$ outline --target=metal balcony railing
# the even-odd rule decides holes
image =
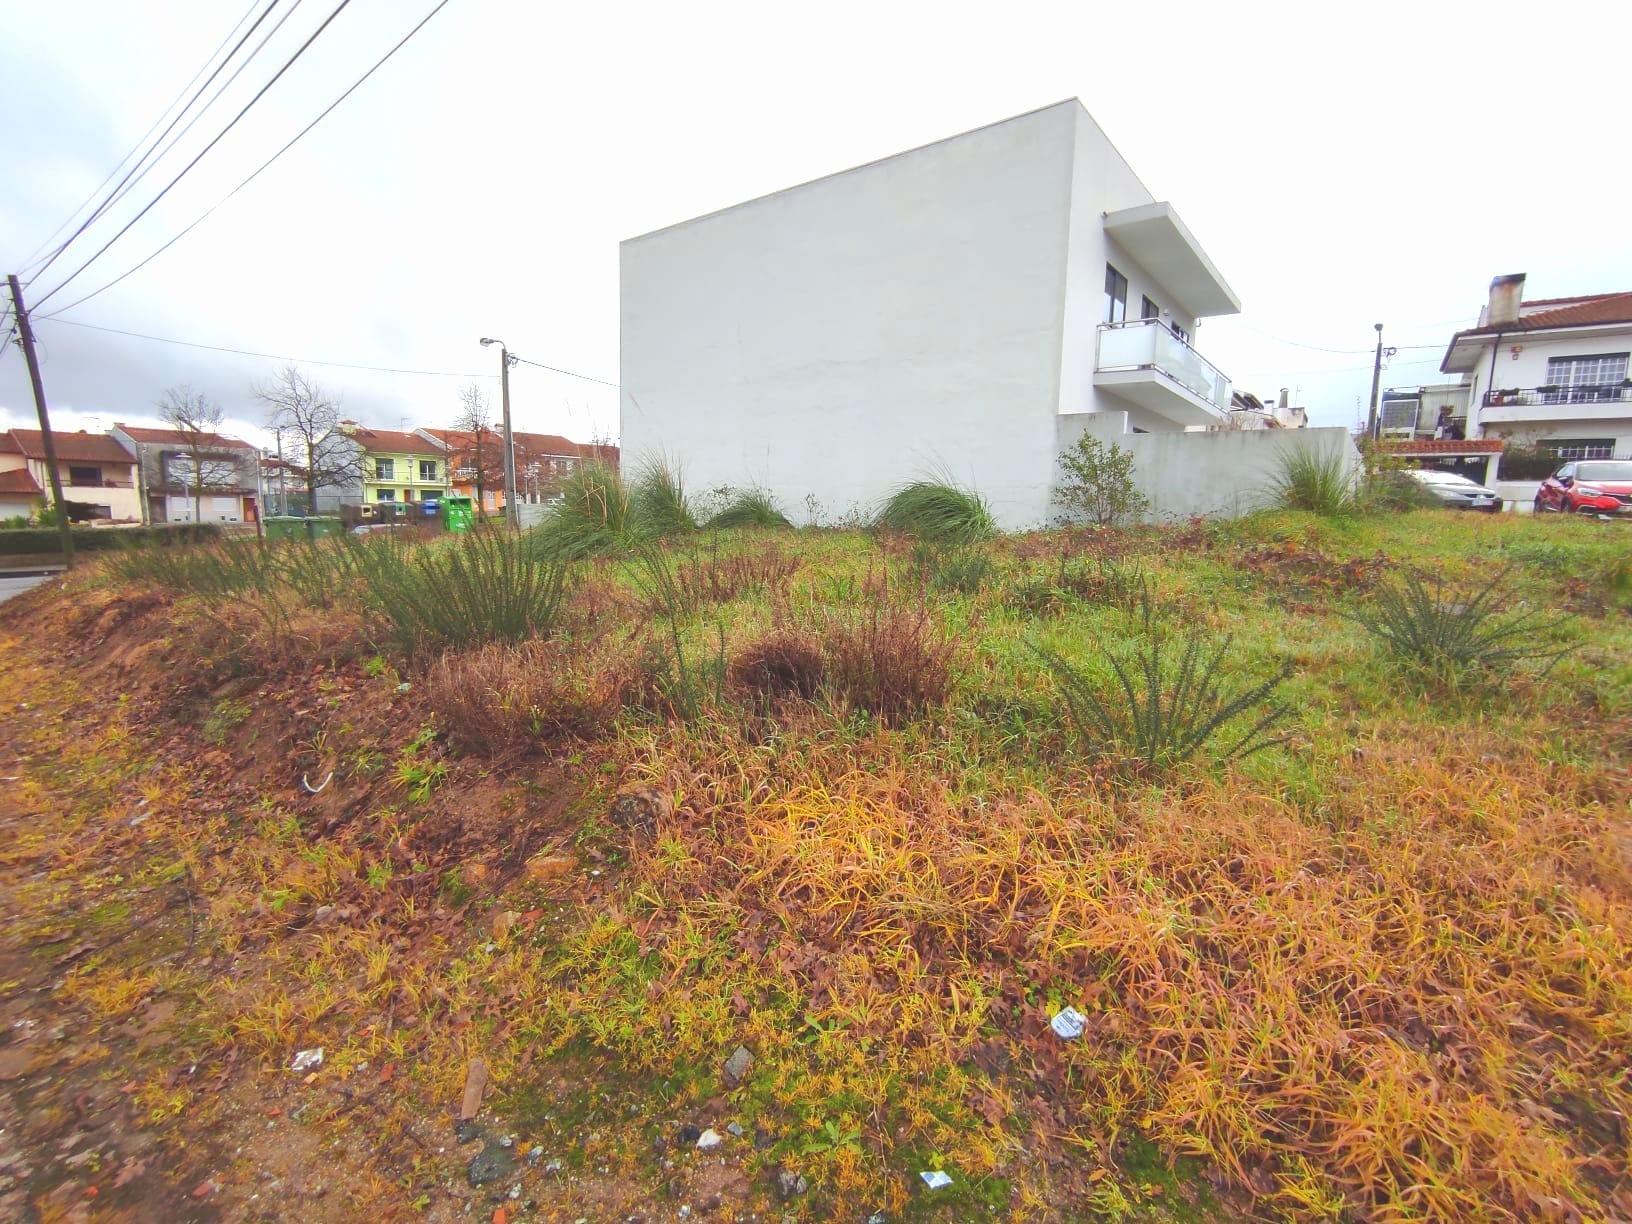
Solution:
[[[1230,402],[1230,380],[1159,319],[1141,319],[1100,325],[1097,370],[1102,371],[1152,369],[1166,375],[1222,412],[1228,410]]]
[[[1483,395],[1484,407],[1493,407],[1517,405],[1530,406],[1632,402],[1632,383],[1608,384],[1544,385],[1531,388],[1514,388],[1490,390]]]

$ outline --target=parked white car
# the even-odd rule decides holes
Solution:
[[[1478,510],[1493,513],[1501,510],[1501,499],[1495,491],[1459,474],[1430,469],[1410,469],[1407,474],[1438,499],[1443,506],[1450,508]]]

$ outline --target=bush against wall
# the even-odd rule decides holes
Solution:
[[[1136,488],[1133,478],[1134,455],[1120,446],[1086,435],[1058,458],[1060,474],[1054,498],[1061,509],[1060,523],[1086,522],[1101,526],[1113,526],[1148,512],[1150,500]]]
[[[1564,463],[1555,452],[1530,445],[1510,444],[1502,452],[1497,465],[1498,479],[1518,481],[1531,480],[1545,480]]]

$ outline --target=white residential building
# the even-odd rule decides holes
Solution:
[[[1241,303],[1169,203],[1155,199],[1078,101],[1074,99],[632,239],[621,244],[622,438],[627,472],[656,455],[679,461],[692,488],[760,486],[774,494],[791,515],[832,519],[865,512],[896,487],[919,476],[943,474],[986,495],[1003,527],[1035,526],[1049,519],[1057,455],[1088,431],[1100,437],[1212,428],[1227,420],[1230,382],[1193,347],[1199,318],[1238,312]]]
[[[1524,275],[1496,277],[1477,326],[1454,334],[1441,365],[1442,372],[1465,374],[1469,383],[1468,437],[1497,438],[1550,451],[1561,459],[1632,458],[1632,381],[1628,355],[1632,353],[1632,292],[1525,301],[1522,297]]]

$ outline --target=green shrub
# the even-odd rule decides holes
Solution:
[[[156,586],[178,593],[202,595],[208,599],[219,599],[255,590],[267,590],[277,578],[277,567],[268,548],[256,539],[230,538],[214,544],[172,548],[136,548],[119,552],[107,559],[107,572],[125,581]]]
[[[604,552],[627,543],[630,533],[630,494],[616,469],[601,463],[588,463],[576,467],[564,480],[561,487],[561,499],[549,516],[533,533],[535,548],[541,552],[572,558]]]
[[[1256,684],[1231,685],[1224,675],[1230,655],[1230,638],[1211,643],[1197,630],[1181,635],[1176,655],[1166,634],[1152,624],[1147,608],[1145,628],[1130,645],[1104,654],[1113,678],[1104,684],[1054,651],[1033,645],[1032,649],[1047,666],[1063,704],[1063,712],[1082,743],[1097,755],[1122,755],[1155,769],[1167,769],[1189,758],[1208,741],[1233,725],[1232,739],[1216,754],[1221,761],[1244,757],[1285,741],[1286,736],[1275,731],[1290,715],[1290,708],[1272,700],[1276,690],[1292,671],[1289,663]]]
[[[641,540],[635,544],[637,567],[633,578],[647,605],[666,620],[667,641],[653,653],[654,681],[668,705],[684,720],[693,721],[699,717],[710,699],[718,705],[726,674],[724,624],[718,624],[718,646],[715,658],[700,664],[687,651],[682,625],[695,611],[695,601],[660,546]]]
[[[1148,576],[1139,563],[1105,557],[1073,561],[1062,553],[1056,568],[1022,576],[1010,586],[1006,602],[1033,614],[1057,613],[1076,604],[1104,604],[1132,611],[1151,600]]]
[[[1499,478],[1505,480],[1545,480],[1564,463],[1555,452],[1520,444],[1509,444],[1504,449],[1498,461]]]
[[[937,554],[928,559],[927,569],[931,583],[937,590],[967,595],[976,594],[988,579],[993,566],[989,555],[972,548],[961,548]]]
[[[629,505],[630,524],[635,533],[648,538],[662,538],[690,533],[697,530],[697,523],[685,491],[683,477],[678,466],[660,458],[651,458],[643,463],[630,490]]]
[[[724,529],[748,527],[767,528],[788,528],[793,525],[781,511],[772,495],[767,491],[758,488],[734,491],[726,505],[710,519],[707,525],[711,528]]]
[[[1133,478],[1133,454],[1122,447],[1085,435],[1071,448],[1060,455],[1058,461],[1060,472],[1053,498],[1062,511],[1059,521],[1063,523],[1086,522],[1101,526],[1111,526],[1142,515],[1149,510],[1149,500],[1135,485]]]
[[[1569,650],[1551,645],[1543,635],[1549,624],[1539,611],[1508,613],[1499,608],[1499,593],[1508,583],[1512,568],[1503,568],[1483,588],[1461,589],[1437,578],[1426,582],[1416,574],[1407,573],[1402,584],[1381,584],[1373,594],[1369,605],[1352,614],[1354,619],[1398,657],[1431,670],[1455,672],[1472,668],[1500,673],[1526,661],[1554,662]]]
[[[1356,513],[1362,508],[1362,493],[1360,481],[1341,445],[1318,450],[1310,446],[1298,445],[1281,453],[1277,472],[1271,481],[1270,491],[1274,504],[1285,509],[1306,511],[1328,517],[1341,517]]]
[[[148,527],[86,528],[72,530],[71,535],[76,552],[109,551],[156,546],[196,544],[222,538],[220,528],[214,524],[174,524]],[[19,555],[60,554],[60,535],[56,527],[33,527],[20,529],[7,529],[0,536],[0,553]]]
[[[403,649],[458,647],[498,641],[514,643],[553,631],[566,598],[567,561],[557,556],[539,557],[527,538],[504,530],[465,533],[433,544],[404,544],[387,535],[353,544],[352,560],[375,609],[390,622]]]
[[[946,482],[916,481],[901,487],[883,503],[874,516],[873,525],[876,529],[900,532],[927,541],[947,546],[967,544],[992,536],[996,529],[988,506],[979,495]]]

